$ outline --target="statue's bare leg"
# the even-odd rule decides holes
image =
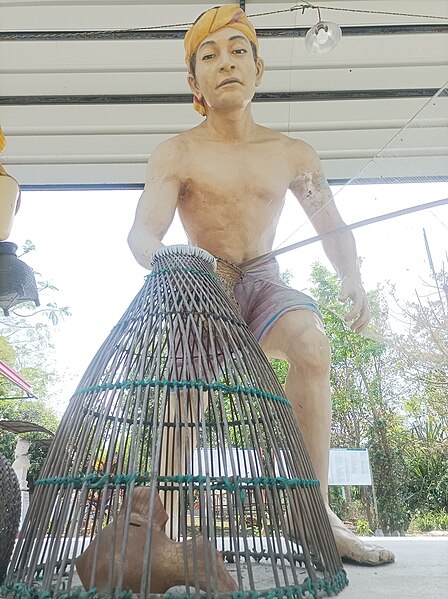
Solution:
[[[172,427],[165,427],[161,443],[160,472],[161,476],[174,477],[191,473],[193,455],[197,448],[197,426],[188,426],[198,423],[199,394],[193,391],[188,394],[185,390],[181,390],[177,393],[171,393],[167,405],[165,415],[165,421],[172,424]],[[166,528],[166,533],[171,539],[178,540],[182,534],[182,527],[179,520],[180,502],[179,493],[171,490],[167,492],[161,491],[160,497],[169,518]]]
[[[360,563],[372,565],[394,561],[394,556],[390,551],[369,543],[362,541],[348,529],[330,508],[328,504],[328,480],[329,450],[331,426],[331,403],[329,377],[330,361],[330,348],[319,317],[312,311],[303,309],[289,312],[281,316],[262,341],[261,345],[268,356],[287,360],[289,364],[289,370],[286,381],[286,394],[292,405],[294,413],[301,430],[317,476],[321,484],[321,489],[340,556]]]

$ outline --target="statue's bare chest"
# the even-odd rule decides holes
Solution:
[[[181,186],[181,193],[185,198],[190,197],[206,196],[210,200],[214,197],[224,201],[241,198],[246,200],[269,202],[282,201],[289,184],[289,174],[280,157],[271,152],[256,147],[236,148],[215,147],[218,145],[210,144],[195,152],[189,157]]]

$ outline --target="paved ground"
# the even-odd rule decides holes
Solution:
[[[385,538],[375,537],[374,542],[393,551],[396,557],[396,563],[379,567],[365,567],[345,564],[350,584],[338,597],[345,599],[448,599],[448,536],[433,537],[389,537]]]
[[[344,564],[349,580],[349,586],[338,595],[338,599],[448,599],[448,536],[422,536],[418,537],[373,537],[372,542],[392,550],[396,557],[395,563],[376,567],[369,567],[350,564]],[[276,585],[272,577],[272,567],[262,560],[259,564],[252,564],[256,589],[268,589]],[[236,566],[231,564],[225,565],[236,580]],[[243,578],[248,585],[247,568],[243,564],[242,571]],[[308,576],[305,569],[299,570],[299,575]]]

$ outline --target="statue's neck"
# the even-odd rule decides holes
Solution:
[[[210,137],[219,140],[230,142],[239,142],[250,141],[253,137],[257,126],[253,119],[249,103],[247,107],[242,110],[228,112],[218,111],[211,109],[207,111],[207,116],[203,125]]]

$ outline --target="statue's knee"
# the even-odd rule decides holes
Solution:
[[[331,352],[328,340],[323,333],[316,329],[308,331],[303,334],[295,345],[295,350],[290,358],[293,366],[300,370],[306,369],[321,372],[328,372],[331,360]]]

